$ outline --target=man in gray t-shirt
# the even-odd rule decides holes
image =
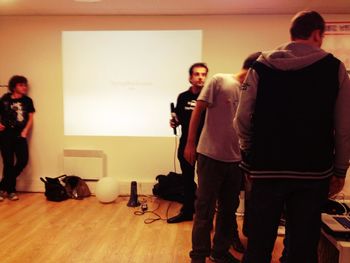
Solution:
[[[203,130],[197,149],[198,153],[219,161],[230,163],[233,162],[239,162],[241,159],[237,136],[233,126],[233,120],[238,105],[239,97],[239,91],[240,83],[233,74],[216,74],[210,81],[208,85],[204,87],[197,100],[204,102],[207,106],[208,110],[205,119]]]
[[[196,106],[192,114],[187,143],[184,156],[190,163],[194,164],[198,151],[198,160],[197,165],[198,181],[197,198],[195,208],[196,215],[193,226],[192,239],[192,249],[190,256],[193,263],[204,263],[206,257],[210,256],[216,262],[240,262],[228,252],[234,235],[235,212],[239,203],[239,194],[242,176],[238,165],[241,160],[238,143],[238,138],[234,129],[233,123],[239,99],[239,88],[248,70],[261,53],[254,53],[248,57],[244,63],[243,68],[238,74],[216,74],[202,90],[197,100]],[[205,121],[196,152],[195,140],[201,114],[207,108]],[[215,232],[211,249],[210,233],[216,205],[218,205]]]

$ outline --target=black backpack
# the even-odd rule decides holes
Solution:
[[[183,203],[184,199],[184,188],[182,175],[172,172],[171,172],[167,175],[158,175],[155,179],[159,182],[154,185],[154,186],[152,191],[154,195],[163,199],[171,201],[176,201],[180,203]]]
[[[47,200],[52,201],[58,202],[63,201],[69,198],[69,197],[65,188],[61,183],[59,179],[62,177],[65,177],[65,174],[64,176],[60,176],[55,178],[45,177],[45,179],[41,177],[40,176],[40,180],[45,184],[45,195],[47,199]]]

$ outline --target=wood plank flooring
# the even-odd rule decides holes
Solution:
[[[0,202],[0,263],[9,263],[102,263],[186,263],[190,262],[188,255],[191,247],[191,238],[192,222],[168,225],[163,219],[150,224],[145,224],[144,220],[156,216],[149,214],[139,216],[133,215],[138,209],[127,207],[128,197],[119,197],[116,202],[109,204],[102,204],[94,197],[90,197],[83,200],[69,200],[57,203],[47,201],[42,193],[19,193],[20,201],[6,201]],[[147,200],[149,210],[159,207],[156,212],[165,219],[168,210],[169,217],[176,214],[180,206],[179,204],[170,202],[149,197],[139,197],[139,200]],[[277,263],[282,249],[282,239],[278,238],[275,248],[272,263]],[[242,255],[232,250],[233,254],[241,259]],[[242,218],[238,218],[238,222],[241,227]],[[242,237],[243,243],[247,241]],[[207,262],[211,262],[208,258]]]

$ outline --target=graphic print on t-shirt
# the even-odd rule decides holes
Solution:
[[[187,102],[187,106],[184,107],[186,111],[187,110],[192,110],[190,111],[194,110],[194,109],[196,105],[196,100],[192,100]]]
[[[24,114],[23,107],[22,103],[18,102],[14,102],[16,103],[11,104],[11,110],[13,110],[16,114],[16,118],[17,122],[23,122],[24,120]]]

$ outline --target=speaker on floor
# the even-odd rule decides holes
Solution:
[[[131,183],[130,198],[127,204],[128,207],[136,207],[140,205],[140,202],[138,200],[137,187],[137,183],[136,181],[132,181]]]

